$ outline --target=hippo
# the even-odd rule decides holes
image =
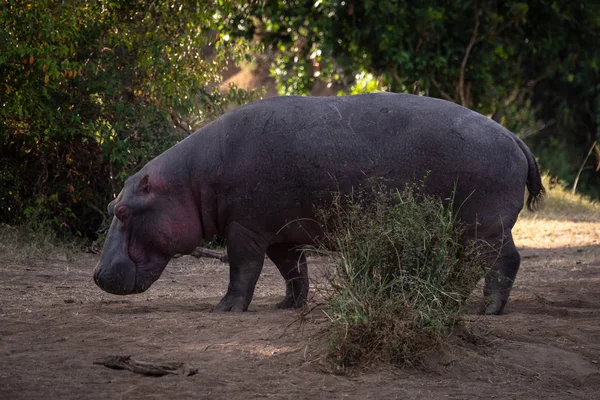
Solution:
[[[491,119],[459,105],[439,99],[406,94],[376,93],[337,97],[277,97],[254,102],[222,115],[155,158],[127,179],[121,192],[107,207],[113,218],[100,259],[93,273],[96,284],[106,292],[122,295],[144,292],[155,282],[175,254],[190,254],[202,240],[216,236],[225,237],[230,270],[227,292],[213,311],[247,311],[267,254],[285,279],[286,295],[277,308],[296,308],[305,305],[309,288],[306,258],[301,246],[312,245],[323,233],[322,225],[315,219],[317,205],[328,203],[335,194],[348,193],[378,178],[389,188],[401,188],[425,176],[423,192],[447,200],[453,195],[458,217],[465,227],[465,241],[483,240],[496,247],[486,275],[481,313],[499,314],[503,311],[519,268],[520,256],[510,233],[525,202],[525,187],[528,191],[527,206],[535,210],[544,193],[539,170],[532,151],[515,135]]]

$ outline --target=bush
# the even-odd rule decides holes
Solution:
[[[424,195],[413,185],[404,190],[390,193],[383,190],[376,190],[372,193],[363,192],[344,198],[339,197],[324,214],[333,216],[326,230],[326,241],[333,244],[337,252],[333,253],[334,273],[329,277],[332,290],[328,303],[328,314],[332,322],[329,331],[329,355],[342,367],[378,360],[394,363],[413,363],[423,353],[452,332],[465,308],[465,302],[475,285],[485,273],[480,262],[480,245],[461,245],[462,226],[457,222],[452,202],[445,207],[440,199]]]
[[[109,0],[61,1],[40,0],[35,2],[7,1],[0,8],[0,162],[0,223],[15,225],[33,222],[37,227],[53,230],[60,238],[75,235],[93,238],[105,215],[105,206],[119,191],[125,179],[145,163],[233,105],[247,103],[255,93],[231,87],[226,91],[220,91],[221,73],[228,61],[239,61],[250,49],[250,44],[240,40],[230,40],[220,32],[228,29],[229,14],[246,3],[241,1],[221,2],[121,1]]]

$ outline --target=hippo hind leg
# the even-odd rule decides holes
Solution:
[[[283,301],[277,304],[277,308],[281,309],[298,308],[305,306],[307,298],[309,285],[306,258],[302,250],[298,249],[298,245],[287,243],[279,243],[268,246],[267,254],[276,266],[285,280],[286,288],[286,295]]]
[[[506,233],[499,242],[490,243],[493,249],[488,257],[490,261],[491,267],[485,278],[484,295],[484,300],[479,310],[482,314],[501,314],[508,300],[512,286],[517,274],[520,264],[520,255],[514,243],[510,230]]]

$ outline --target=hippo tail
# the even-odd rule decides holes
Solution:
[[[528,196],[526,202],[527,209],[533,212],[539,210],[543,202],[545,191],[542,181],[538,165],[532,152],[520,138],[516,137],[517,143],[527,159],[528,165],[528,172],[526,185],[528,190]]]

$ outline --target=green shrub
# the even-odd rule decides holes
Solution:
[[[251,47],[247,41],[229,39],[220,32],[229,29],[229,14],[246,3],[241,1],[176,2],[161,0],[149,2],[104,0],[64,1],[39,0],[34,2],[5,1],[0,6],[0,156],[0,223],[15,225],[31,223],[52,230],[60,237],[80,236],[94,238],[105,216],[105,206],[119,191],[125,179],[145,163],[233,105],[243,104],[254,98],[254,92],[231,87],[227,90],[220,90],[221,74],[228,61],[240,61]]]
[[[388,192],[376,189],[373,193],[362,192],[345,198],[338,198],[324,214],[334,216],[327,225],[325,240],[338,251],[333,254],[334,272],[330,277],[331,291],[327,312],[332,322],[329,331],[329,354],[337,364],[343,367],[376,360],[394,363],[412,363],[426,350],[430,348],[452,332],[465,308],[465,303],[474,286],[486,272],[479,261],[481,246],[476,244],[465,246],[461,244],[462,227],[456,220],[452,200],[446,208],[440,199],[421,194],[416,186],[409,186],[404,191]]]

